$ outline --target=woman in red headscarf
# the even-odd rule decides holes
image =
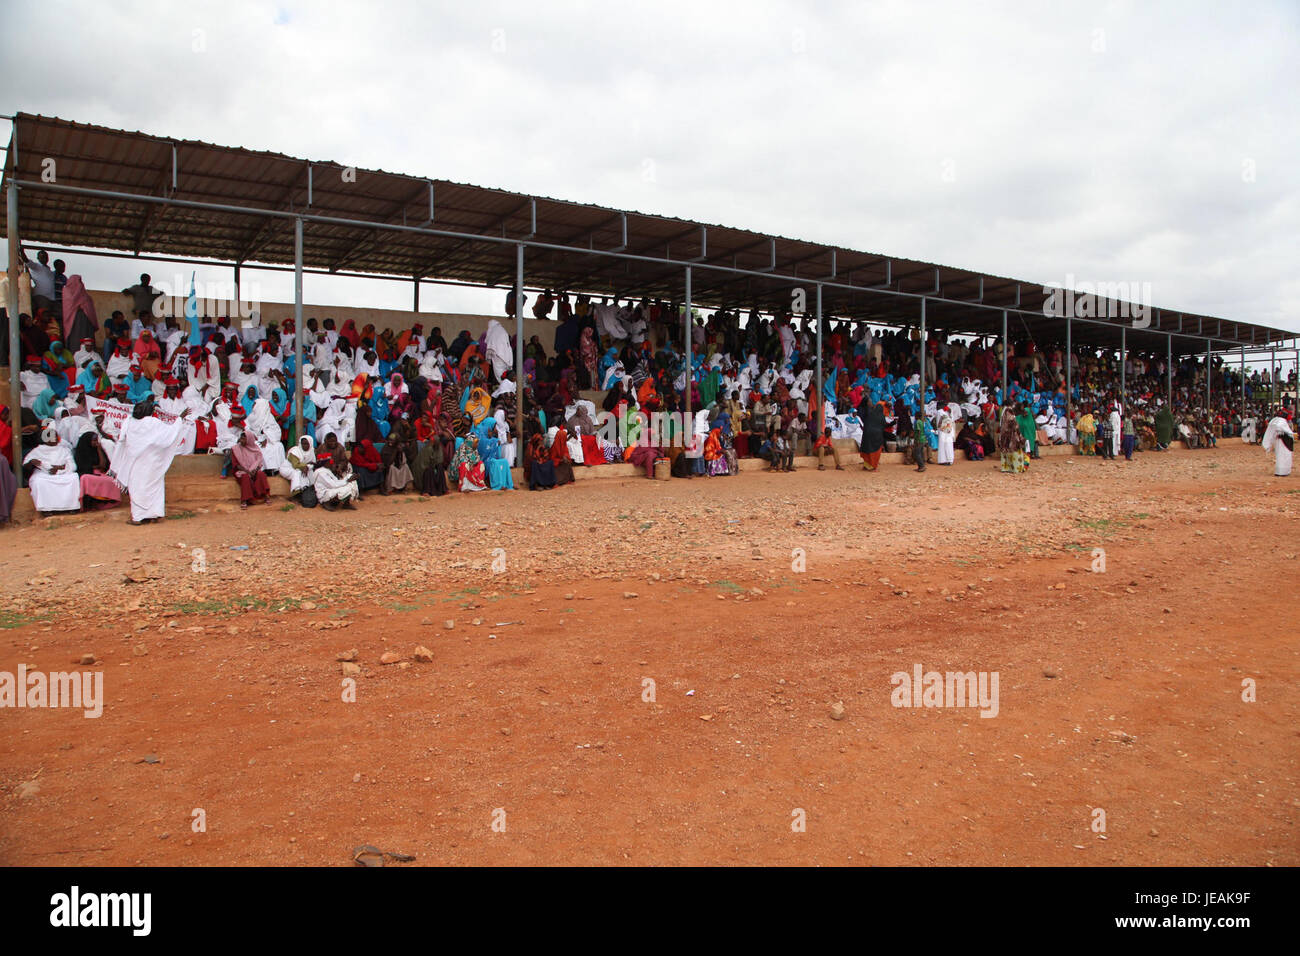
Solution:
[[[550,449],[550,457],[555,473],[555,482],[556,486],[574,482],[574,475],[571,457],[567,446],[568,438],[567,430],[562,424],[557,430]]]
[[[339,336],[348,342],[354,351],[360,346],[361,337],[357,331],[354,319],[347,319],[339,331]]]
[[[143,329],[133,345],[132,353],[139,362],[142,376],[150,381],[154,380],[161,362],[161,350],[150,329]]]

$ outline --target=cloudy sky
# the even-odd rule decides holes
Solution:
[[[1135,3],[804,2],[505,3],[113,2],[24,5],[20,29],[0,32],[0,113],[27,112],[717,223],[1053,284],[1086,281],[1150,282],[1155,305],[1300,330],[1300,5],[1293,0],[1232,5],[1181,0]],[[409,284],[306,276],[306,301],[409,308]],[[497,312],[499,294],[429,286],[422,297],[424,309]],[[122,287],[138,273],[134,263],[87,259],[72,265],[94,287]],[[291,276],[259,274],[263,299],[292,299]]]

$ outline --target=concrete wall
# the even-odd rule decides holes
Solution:
[[[324,318],[333,318],[338,328],[348,319],[353,319],[358,329],[373,323],[378,332],[388,328],[398,332],[408,329],[415,322],[423,323],[426,334],[435,326],[441,327],[443,336],[449,342],[464,328],[476,339],[484,332],[490,319],[497,318],[512,336],[515,330],[514,319],[503,315],[497,316],[368,308],[303,303],[304,321],[313,317],[323,323]],[[132,306],[131,298],[118,292],[92,289],[90,293],[101,322],[117,309],[129,315]],[[526,317],[524,321],[525,342],[536,334],[549,354],[553,350],[555,330],[559,323]],[[279,323],[294,316],[293,302],[265,302],[260,304],[263,324]],[[232,316],[232,324],[239,321]]]

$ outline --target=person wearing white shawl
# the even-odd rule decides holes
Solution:
[[[216,388],[207,383],[197,384],[192,381],[183,391],[181,397],[186,407],[186,418],[195,419],[206,416],[211,414],[213,403],[219,395]]]
[[[359,489],[350,465],[343,462],[336,462],[328,466],[315,468],[312,481],[319,503],[330,510],[339,505],[352,509],[355,501],[359,496]]]
[[[81,507],[81,487],[74,460],[69,446],[61,440],[53,421],[47,419],[42,425],[42,444],[32,449],[23,460],[23,465],[34,464],[34,469],[27,480],[35,508],[42,513],[65,511],[78,511]]]
[[[441,348],[435,348],[425,353],[420,363],[419,374],[428,381],[441,383],[444,379],[443,372],[443,352]]]
[[[115,350],[108,359],[105,369],[106,376],[115,384],[125,380],[130,373],[135,356],[129,350],[124,354],[120,354],[120,350]]]
[[[328,371],[333,366],[334,352],[333,346],[324,339],[320,337],[310,352],[311,364],[317,368]]]
[[[496,436],[500,446],[502,459],[514,465],[515,460],[515,443],[510,437],[505,411],[499,407],[494,413]]]
[[[1111,444],[1112,452],[1112,456],[1116,457],[1120,454],[1120,450],[1122,438],[1122,424],[1120,412],[1115,406],[1112,406],[1109,414],[1108,423],[1108,433],[1107,437]]]
[[[951,465],[954,461],[954,444],[956,431],[953,419],[945,408],[939,412],[936,431],[938,440],[938,446],[936,458],[938,465]]]
[[[290,483],[290,497],[298,495],[308,484],[314,484],[315,464],[315,441],[309,436],[304,435],[297,444],[289,450],[284,462],[279,467],[279,474]]]
[[[347,398],[351,396],[352,388],[352,377],[348,374],[351,370],[350,366],[345,367],[340,360],[341,356],[335,356],[328,368],[330,375],[330,380],[327,390],[332,398],[342,397]]]
[[[355,440],[355,403],[348,401],[341,397],[334,397],[327,407],[321,410],[315,429],[317,435],[322,438],[329,432],[334,432],[342,443],[346,444]]]
[[[99,353],[94,348],[93,338],[82,342],[77,351],[73,356],[75,366],[79,372],[84,369],[86,365],[93,361],[100,361]]]
[[[372,350],[357,355],[354,364],[354,370],[356,375],[379,376],[379,364],[376,353]]]
[[[75,449],[81,437],[88,432],[96,431],[94,423],[84,408],[76,411],[60,409],[56,411],[55,416],[56,429],[62,439],[70,448]]]
[[[789,363],[795,347],[795,334],[789,322],[783,322],[779,328],[779,336],[781,345],[783,352],[783,359],[784,363]]]
[[[1275,466],[1275,477],[1285,477],[1290,475],[1293,461],[1294,432],[1284,414],[1277,414],[1269,423],[1264,434],[1262,443],[1263,451],[1274,454]]]
[[[490,319],[485,334],[486,345],[485,350],[487,359],[491,362],[495,375],[499,380],[506,371],[512,367],[514,358],[510,343],[510,338],[502,324],[495,319]]]
[[[264,470],[277,473],[285,461],[285,451],[281,440],[282,431],[272,412],[268,401],[262,397],[254,401],[252,410],[248,414],[245,424],[245,430],[252,433],[262,452],[264,463]]]
[[[601,387],[605,390],[611,389],[615,381],[624,381],[625,385],[630,383],[630,377],[626,374],[622,360],[615,362],[607,371]]]
[[[492,393],[491,397],[494,398],[509,394],[514,394],[516,391],[516,385],[512,378],[512,372],[507,371],[497,387]]]
[[[212,417],[216,434],[216,444],[210,449],[209,453],[225,452],[232,448],[238,440],[242,430],[242,426],[232,422],[229,406],[224,402],[218,402],[213,406]]]
[[[169,424],[147,414],[151,402],[136,407],[132,416],[124,422],[110,460],[111,474],[129,495],[133,523],[157,520],[165,516],[165,475],[178,451],[185,423],[179,419]]]

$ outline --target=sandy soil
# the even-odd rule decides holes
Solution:
[[[135,529],[116,516],[42,522],[0,533],[0,671],[102,671],[106,703],[98,720],[71,709],[0,710],[0,862],[7,864],[349,864],[356,844],[416,856],[415,864],[1018,864],[1295,865],[1300,863],[1300,626],[1300,478],[1275,479],[1262,451],[1232,443],[1216,451],[1142,455],[1132,464],[1048,458],[1022,476],[1000,476],[993,465],[763,474],[663,483],[641,479],[594,481],[543,493],[493,493],[428,500],[373,497],[352,514],[268,507],[194,514]],[[998,716],[984,719],[976,708],[894,708],[890,675],[928,669],[999,673]],[[361,671],[348,703],[338,653],[356,648]],[[1242,701],[1244,678],[1256,682],[1256,701]]]

